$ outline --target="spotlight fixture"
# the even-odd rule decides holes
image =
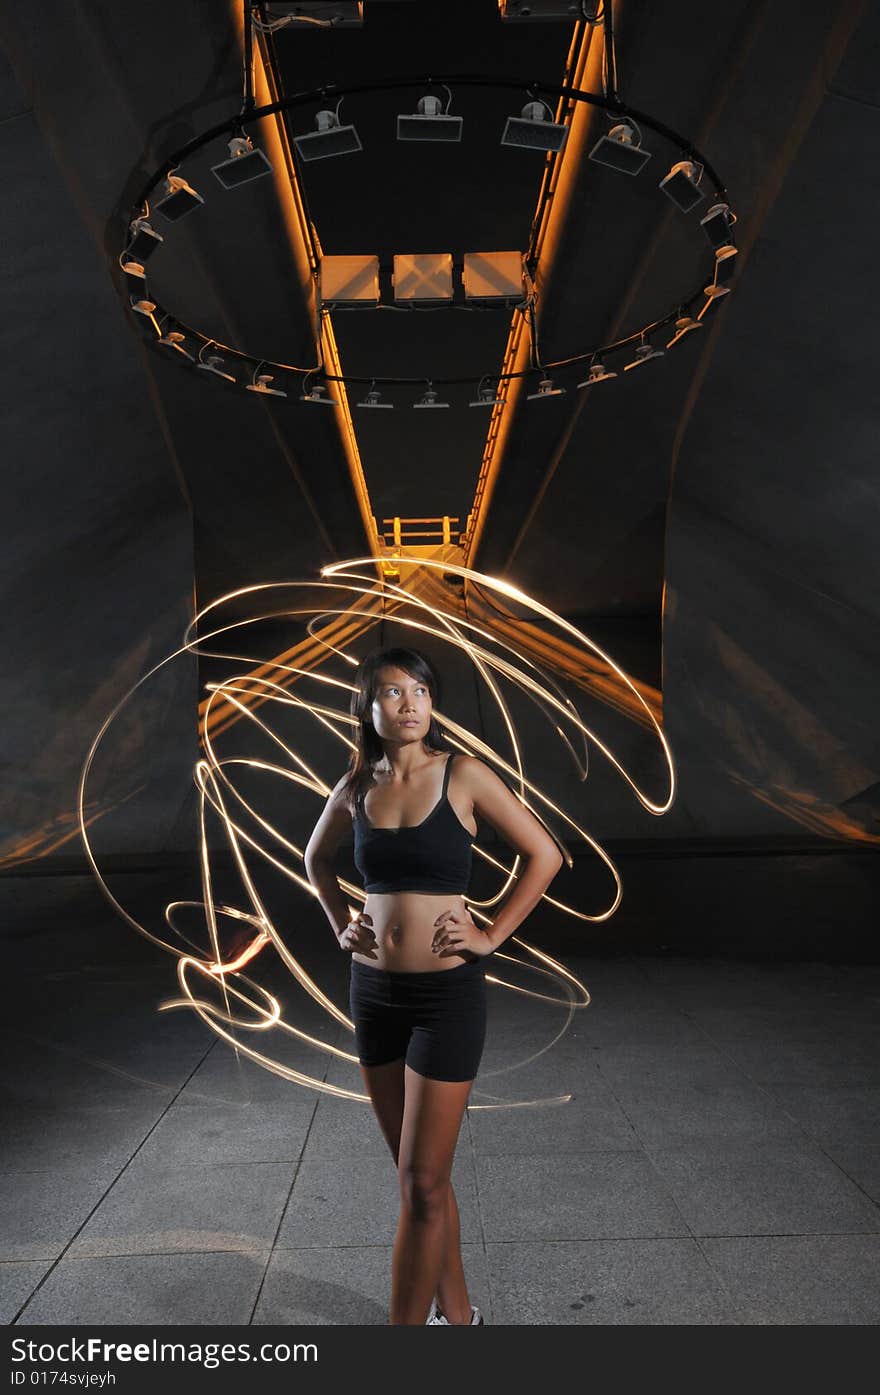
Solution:
[[[142,313],[151,313],[155,308],[155,303],[150,299],[147,287],[145,271],[143,265],[133,259],[124,263],[120,260],[130,298],[130,302],[133,309],[137,309]],[[142,306],[147,308],[142,310]]]
[[[564,21],[570,23],[574,21],[583,20],[589,25],[597,24],[599,18],[600,0],[499,0],[500,17],[502,21],[515,22],[530,21]]]
[[[162,213],[165,218],[171,221],[177,221],[193,211],[204,203],[204,199],[181,177],[171,174],[166,177],[166,194],[155,206],[156,210]]]
[[[590,364],[588,376],[585,380],[577,384],[577,388],[581,389],[611,379],[616,378],[619,374],[614,370],[606,370],[601,361],[596,360]]]
[[[524,284],[523,255],[518,251],[492,252],[465,253],[463,257],[462,282],[466,300],[492,304],[521,303],[525,297]]]
[[[269,395],[286,398],[288,394],[284,391],[279,389],[273,389],[268,385],[274,380],[272,375],[255,371],[253,378],[251,383],[246,385],[246,390],[263,395]]]
[[[144,263],[165,239],[152,228],[146,217],[140,217],[133,220],[130,224],[129,229],[131,240],[126,252],[139,262]]]
[[[317,113],[315,120],[317,128],[315,132],[293,137],[293,142],[303,160],[308,162],[356,152],[362,150],[361,142],[353,125],[340,126],[337,114],[329,110],[322,110]]]
[[[497,391],[488,385],[479,385],[476,398],[468,403],[469,407],[492,407],[506,404],[507,399],[500,394],[500,389]]]
[[[272,166],[262,150],[254,147],[253,143],[247,135],[240,135],[230,140],[228,146],[230,158],[212,166],[211,170],[224,188],[231,189],[272,173]]]
[[[442,103],[436,95],[427,95],[418,100],[416,114],[399,114],[397,118],[397,140],[405,141],[459,142],[462,136],[463,120],[460,116],[451,116],[442,110]]]
[[[428,388],[421,398],[413,404],[414,409],[426,408],[424,409],[447,408],[450,406],[449,402],[439,400],[437,391],[432,386],[429,381]]]
[[[453,301],[453,259],[451,253],[419,254],[394,254],[392,280],[395,301],[426,304],[444,303]]]
[[[651,157],[650,152],[641,149],[640,134],[634,122],[625,120],[613,126],[607,135],[600,137],[589,153],[589,159],[626,174],[636,176]]]
[[[235,377],[225,371],[225,363],[223,357],[218,354],[208,354],[204,359],[200,358],[196,365],[197,369],[210,373],[232,383],[237,381]]]
[[[322,307],[332,309],[339,306],[376,305],[380,304],[379,257],[374,255],[333,255],[322,257],[319,267],[319,292]]]
[[[730,244],[716,248],[714,277],[711,283],[704,287],[704,292],[710,301],[721,297],[729,293],[728,283],[733,277],[738,249]]]
[[[731,240],[730,231],[737,218],[727,203],[716,203],[710,207],[707,213],[700,221],[700,225],[703,229],[710,244],[715,248],[730,244]]]
[[[360,408],[377,409],[393,409],[393,404],[390,402],[381,402],[381,394],[379,390],[372,386],[366,394],[364,399],[355,405]]]
[[[702,175],[702,168],[690,160],[683,160],[673,165],[670,171],[659,183],[659,188],[684,212],[689,212],[704,197],[704,193],[699,187],[699,181]]]
[[[191,362],[195,362],[194,356],[183,347],[185,340],[185,336],[181,331],[173,330],[165,330],[158,340],[158,344],[165,347],[169,348],[173,351],[180,354]]]
[[[508,117],[501,140],[502,145],[554,153],[562,150],[566,143],[569,127],[553,122],[551,108],[544,101],[531,101],[524,106],[520,117]]]
[[[289,25],[297,25],[319,28],[362,27],[364,6],[361,0],[358,4],[351,0],[308,0],[301,0],[297,3],[283,3],[279,0],[273,0],[265,5],[266,21],[254,18],[255,27],[262,32],[270,32]]]
[[[527,395],[527,400],[536,400],[556,395],[564,395],[566,390],[563,388],[555,388],[552,379],[548,377],[544,377],[539,382],[537,390],[533,393]]]
[[[673,336],[667,343],[666,347],[671,348],[676,344],[688,333],[703,327],[701,322],[689,315],[676,318],[675,325],[675,332]]]
[[[635,359],[623,367],[625,372],[635,368],[655,358],[664,356],[664,350],[654,348],[647,342],[643,333],[642,341],[635,351]]]
[[[304,390],[299,400],[304,402],[318,404],[329,405],[333,406],[338,405],[337,399],[328,393],[324,384],[315,384],[308,391]]]

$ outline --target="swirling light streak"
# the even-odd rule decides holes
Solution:
[[[440,716],[448,732],[457,732],[464,740],[455,743],[463,750],[479,750],[481,754],[504,769],[509,776],[517,780],[521,786],[525,784],[556,812],[593,849],[608,868],[614,878],[617,887],[615,899],[606,911],[597,916],[588,915],[546,896],[549,903],[569,914],[581,919],[597,921],[609,918],[620,903],[622,888],[616,869],[601,847],[556,805],[546,799],[540,791],[523,778],[514,728],[500,694],[477,659],[477,654],[520,686],[528,689],[546,713],[546,705],[552,704],[558,711],[576,724],[585,740],[588,736],[593,739],[632,786],[641,800],[656,813],[666,812],[648,803],[623,769],[593,731],[582,723],[575,707],[570,701],[565,705],[561,702],[548,696],[548,704],[540,701],[546,695],[544,689],[521,673],[517,667],[509,665],[487,651],[464,642],[468,654],[477,664],[501,709],[517,758],[517,770],[515,770],[474,734],[459,726],[450,718]],[[458,627],[462,626],[477,631],[490,641],[499,643],[513,653],[517,652],[509,645],[497,639],[489,632],[471,622],[458,620],[454,627],[447,617],[443,617],[450,632],[461,642]],[[395,623],[432,635],[436,638],[448,638],[433,626],[422,625],[417,621],[403,617],[395,613]],[[506,869],[507,881],[491,899],[485,902],[471,901],[475,905],[492,905],[505,895],[515,877],[519,861],[518,855],[511,869]],[[597,653],[606,659],[634,693],[639,703],[646,711],[652,724],[657,725],[648,706],[627,677],[597,646],[593,646]],[[386,588],[400,596],[407,603],[420,606],[433,614],[437,614],[436,608],[429,605],[420,598],[388,583]],[[568,865],[572,867],[572,859],[566,847],[558,840],[537,811],[521,794],[520,799],[540,821],[557,843]],[[375,594],[375,587],[369,586],[360,588],[352,587],[348,589],[371,595]],[[500,867],[498,863],[482,850],[477,848],[478,855]],[[218,653],[215,657],[245,657]],[[254,681],[267,682],[266,680],[254,677]],[[280,669],[288,666],[278,663]],[[669,803],[673,799],[671,791]],[[300,673],[305,671],[297,669]]]
[[[425,558],[400,558],[401,562],[414,567],[424,567],[458,575],[465,579],[474,578],[487,589],[497,591],[520,604],[529,606],[544,618],[558,625],[566,632],[601,658],[627,686],[645,712],[659,739],[665,756],[670,780],[670,789],[666,802],[661,805],[654,804],[639,788],[608,749],[592,731],[588,733],[597,746],[630,786],[643,806],[655,815],[661,815],[668,811],[674,799],[675,779],[671,750],[663,732],[650,708],[627,675],[599,646],[575,626],[510,583],[489,576],[449,561],[438,562]],[[346,572],[347,567],[375,563],[373,558],[362,558],[326,565],[321,570],[321,576],[353,576],[362,580],[361,574]],[[548,703],[563,709],[545,694]],[[400,590],[386,581],[386,589]]]
[[[511,584],[450,562],[400,556],[396,562],[453,573],[526,606],[556,624],[599,657],[631,691],[657,732],[669,769],[670,789],[665,804],[654,803],[636,784],[558,686],[555,696],[537,665],[484,627],[450,613],[386,579],[377,591],[375,577],[346,569],[375,565],[374,557],[352,559],[322,568],[322,575],[339,580],[273,582],[240,588],[210,602],[188,624],[182,645],[155,665],[123,695],[102,724],[83,763],[77,799],[80,833],[90,865],[106,898],[127,923],[158,946],[178,956],[178,977],[183,997],[162,1003],[160,1010],[184,1007],[196,1012],[210,1029],[260,1066],[296,1084],[344,1098],[367,1101],[367,1095],[312,1077],[251,1047],[227,1030],[250,1031],[280,1030],[307,1046],[356,1065],[358,1057],[285,1021],[279,1000],[245,975],[242,968],[271,943],[289,972],[327,1015],[352,1032],[354,1024],[317,985],[279,935],[248,868],[243,848],[251,848],[309,895],[318,896],[310,882],[232,817],[224,792],[234,799],[274,845],[304,865],[304,852],[252,806],[227,772],[238,765],[278,777],[327,798],[331,786],[253,710],[267,701],[294,708],[319,724],[351,751],[354,744],[344,731],[354,723],[350,713],[308,701],[253,670],[209,685],[200,724],[205,758],[195,762],[194,777],[199,793],[199,854],[204,900],[170,902],[165,908],[165,922],[196,954],[160,939],[128,913],[103,880],[89,840],[85,791],[95,754],[113,721],[138,690],[166,665],[187,652],[253,664],[253,657],[204,648],[215,637],[271,619],[310,615],[308,637],[352,666],[359,660],[315,633],[315,607],[286,607],[231,622],[196,638],[194,634],[207,615],[233,600],[265,591],[296,588],[342,591],[383,601],[382,615],[349,607],[320,610],[321,622],[336,615],[370,624],[384,618],[456,645],[479,671],[497,706],[512,747],[514,765],[507,762],[475,734],[435,708],[436,719],[456,748],[490,760],[520,787],[518,797],[555,839],[571,868],[572,856],[526,797],[526,789],[595,851],[612,874],[617,890],[609,908],[592,915],[545,894],[542,899],[578,920],[605,921],[619,905],[623,886],[614,864],[598,843],[546,794],[525,777],[517,732],[491,668],[526,693],[562,737],[583,780],[587,772],[551,711],[576,727],[587,751],[591,739],[632,788],[644,807],[654,814],[663,814],[674,800],[674,773],[669,746],[649,707],[623,670],[580,630]],[[251,722],[283,752],[289,766],[247,757],[220,757],[210,735],[219,707]],[[563,1036],[575,1009],[590,1004],[587,988],[556,959],[515,935],[511,937],[537,964],[497,950],[493,956],[558,981],[568,1000],[568,1018],[550,1044],[530,1057],[485,1074],[504,1074],[535,1059]],[[219,819],[252,911],[215,902],[205,818],[209,807]],[[475,852],[503,875],[502,888],[482,903],[466,897],[473,918],[489,925],[492,919],[478,908],[494,906],[518,877],[519,853],[509,867],[475,844]],[[213,951],[208,960],[174,922],[177,910],[199,908],[205,918]],[[275,660],[263,666],[296,681],[306,677],[351,696],[353,685],[319,671]],[[223,917],[252,927],[253,937],[232,959],[222,959],[218,919]],[[225,1009],[196,995],[189,979],[194,970],[223,993]],[[487,981],[541,1001],[560,1004],[560,999],[486,973]],[[507,1108],[566,1102],[570,1094],[541,1100],[499,1101],[469,1108]],[[355,903],[367,900],[362,889],[341,878],[340,887]],[[230,995],[253,1010],[253,1022],[232,1012]],[[516,657],[513,663],[476,642],[477,636]],[[408,605],[429,614],[431,624],[400,613]],[[399,602],[389,614],[384,604],[389,597]],[[255,998],[242,991],[241,984],[253,990]]]

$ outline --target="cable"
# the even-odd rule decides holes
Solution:
[[[613,21],[613,0],[604,0],[603,11],[604,57],[610,89],[610,96],[612,101],[616,102],[620,100],[617,77],[617,71]],[[607,90],[604,95],[609,96]]]

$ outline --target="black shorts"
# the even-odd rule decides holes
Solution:
[[[383,1064],[401,1058],[420,1075],[444,1081],[463,1081],[475,1079],[483,1050],[487,1021],[485,963],[482,957],[445,970],[417,972],[388,971],[352,958],[349,1001],[360,1063],[367,1066]]]

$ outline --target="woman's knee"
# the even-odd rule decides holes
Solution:
[[[412,1165],[402,1169],[399,1173],[401,1200],[411,1211],[415,1219],[426,1221],[444,1218],[448,1213],[450,1178],[448,1173],[428,1166]]]

